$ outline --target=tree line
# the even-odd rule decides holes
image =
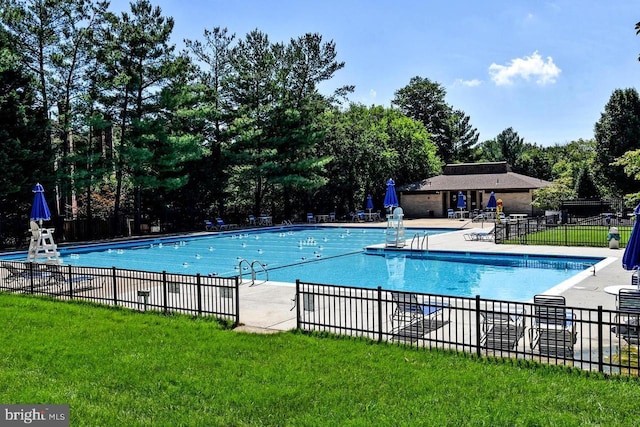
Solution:
[[[37,181],[44,185],[56,218],[113,221],[113,234],[122,234],[123,217],[133,218],[136,232],[142,222],[171,222],[176,230],[199,228],[204,218],[223,217],[235,223],[252,214],[270,213],[276,220],[301,218],[308,211],[336,211],[340,216],[363,207],[368,193],[381,205],[387,179],[393,177],[400,186],[438,174],[445,163],[507,160],[517,172],[558,182],[560,190],[595,189],[599,195],[618,195],[636,191],[627,174],[636,174],[624,154],[638,148],[640,105],[635,89],[616,90],[595,128],[595,139],[546,148],[526,142],[510,127],[491,140],[481,142],[469,116],[447,104],[445,87],[424,77],[416,77],[396,92],[391,108],[348,102],[353,86],[343,86],[327,96],[318,89],[344,67],[333,42],[311,32],[284,42],[274,42],[257,28],[240,38],[223,27],[205,29],[201,40],[185,40],[185,49],[178,52],[171,42],[174,21],[147,0],[133,1],[128,12],[112,13],[106,1],[78,0],[0,0],[0,165],[5,173],[0,178],[0,232],[6,233],[9,223],[24,224],[32,198],[30,190]]]

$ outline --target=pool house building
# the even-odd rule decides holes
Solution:
[[[458,204],[458,199],[460,192],[465,198],[465,216],[484,209],[491,193],[494,192],[496,199],[502,199],[505,214],[525,214],[529,216],[545,213],[531,205],[534,190],[549,186],[551,182],[512,172],[507,162],[494,162],[449,164],[444,167],[443,174],[428,178],[422,181],[399,187],[400,203],[404,210],[406,217],[414,218],[437,217],[447,217],[449,210],[459,211]]]

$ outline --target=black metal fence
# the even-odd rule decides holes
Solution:
[[[514,220],[507,220],[496,224],[495,233],[495,243],[512,243],[526,245],[549,245],[603,247],[608,247],[611,239],[616,238],[618,246],[622,248],[626,246],[629,235],[630,221],[616,218],[598,217],[584,218],[578,222],[563,223],[552,220],[548,217],[539,217]],[[610,235],[611,227],[618,227],[618,236]]]
[[[296,287],[297,328],[306,331],[322,331],[336,334],[363,337],[381,342],[385,340],[419,348],[439,348],[481,355],[525,359],[550,364],[566,365],[607,374],[638,376],[638,346],[639,338],[638,315],[603,309],[601,305],[595,309],[506,301],[425,294],[309,283],[298,281]]]
[[[605,200],[597,199],[575,199],[562,201],[560,210],[565,213],[567,218],[575,217],[580,218],[602,215],[605,216],[609,214],[613,216],[622,215],[625,211],[624,199],[609,199]]]
[[[141,271],[112,268],[79,267],[68,265],[63,266],[46,264],[0,261],[0,290],[21,293],[47,295],[58,298],[83,300],[140,310],[153,310],[198,315],[211,315],[232,321],[235,325],[239,324],[239,277],[229,278],[213,277],[197,275],[187,275]]]

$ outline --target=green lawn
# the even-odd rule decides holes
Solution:
[[[474,357],[439,351],[424,351],[365,341],[289,333],[254,335],[225,330],[216,321],[97,307],[87,304],[49,301],[38,297],[0,294],[0,403],[39,403],[70,404],[72,426],[139,426],[332,425],[412,425],[475,425],[498,426],[527,425],[633,425],[637,424],[640,381],[605,378],[571,369]]]
[[[609,227],[587,226],[573,226],[560,226],[542,231],[531,233],[519,238],[513,239],[505,239],[503,243],[512,244],[527,244],[546,245],[608,247],[609,243],[607,239]],[[619,226],[618,229],[620,236],[620,248],[625,247],[631,233],[632,226]]]

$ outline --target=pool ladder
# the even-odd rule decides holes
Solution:
[[[423,236],[420,236],[420,234],[416,232],[411,241],[410,247],[410,251],[414,249],[414,241],[416,244],[416,250],[429,250],[428,239],[428,233],[424,232]]]
[[[265,280],[260,283],[265,283],[269,280],[268,271],[266,268],[266,265],[257,260],[250,262],[246,259],[240,259],[238,267],[240,279],[241,284],[243,279],[242,266],[244,264],[246,264],[251,273],[251,284],[248,286],[254,286],[256,283],[256,274],[257,276],[256,267],[256,263],[263,272],[264,272],[266,276]]]

